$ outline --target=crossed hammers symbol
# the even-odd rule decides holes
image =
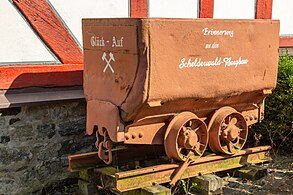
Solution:
[[[111,61],[115,61],[114,56],[111,51],[109,54],[109,58],[110,57],[108,61],[106,57],[107,55],[105,51],[102,56],[102,60],[105,61],[106,61],[107,64],[104,69],[103,72],[105,72],[107,70],[108,66],[113,74],[114,72],[114,71],[110,63]]]

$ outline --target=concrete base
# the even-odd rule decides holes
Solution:
[[[145,187],[141,189],[138,189],[127,192],[121,193],[121,195],[171,195],[171,189],[168,188],[161,185],[155,185],[153,186]]]
[[[240,169],[236,171],[236,172],[235,176],[238,177],[245,178],[251,180],[257,180],[263,177],[267,174],[267,168],[259,166],[251,165],[252,166],[247,166]]]
[[[79,189],[82,195],[93,195],[97,193],[97,190],[96,186],[91,183],[88,182],[83,180],[78,180],[78,183]]]
[[[165,187],[161,185],[153,185],[155,186],[146,187],[141,189],[141,195],[171,195],[171,191],[170,189]]]
[[[205,195],[220,194],[222,193],[222,188],[224,185],[222,178],[212,174],[206,174],[208,175],[199,176],[192,178],[191,181],[197,184],[196,189],[196,191],[200,193]]]

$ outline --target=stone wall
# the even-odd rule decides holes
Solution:
[[[13,194],[41,194],[44,189],[49,189],[48,186],[54,186],[69,178],[76,178],[78,174],[70,173],[67,169],[67,154],[78,153],[94,150],[94,136],[85,136],[86,106],[86,102],[72,102],[70,103],[60,103],[37,106],[26,106],[19,108],[0,109],[0,195]]]

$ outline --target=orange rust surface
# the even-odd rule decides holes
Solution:
[[[264,91],[272,90],[276,84],[279,40],[279,21],[273,20],[224,20],[202,19],[130,19],[83,19],[84,71],[84,83],[85,95],[88,101],[95,100],[109,102],[119,109],[119,116],[117,116],[125,126],[132,124],[137,127],[132,131],[140,132],[140,126],[135,123],[141,119],[155,115],[173,115],[188,110],[193,112],[200,118],[209,118],[214,111],[224,106],[231,106],[241,113],[257,109],[267,95]],[[95,113],[87,130],[90,135],[94,125],[99,126],[98,121],[105,121],[105,110],[94,107],[88,107],[88,113]],[[143,125],[153,128],[154,121]],[[170,118],[155,121],[167,123]],[[111,127],[108,131],[117,132],[117,128]],[[141,128],[148,135],[147,128]],[[157,132],[152,129],[151,132],[154,136]],[[118,123],[109,119],[108,123]],[[144,142],[149,143],[152,137]]]
[[[221,97],[231,94],[237,94],[274,88],[276,81],[277,68],[276,64],[278,57],[277,51],[279,26],[277,21],[221,20],[197,20],[191,21],[185,20],[179,21],[175,26],[173,21],[156,20],[155,22],[150,22],[149,32],[151,36],[150,41],[151,50],[150,71],[148,101],[170,101],[175,99],[192,98],[212,98]],[[192,62],[212,62],[210,66],[187,67],[182,63],[188,63],[189,59]],[[225,36],[218,36],[206,35],[212,30],[226,30],[234,33]],[[218,48],[206,48],[208,44],[214,44],[218,44]],[[226,62],[234,62],[239,61],[245,63],[241,65],[234,65]]]
[[[88,100],[95,99],[109,101],[118,106],[129,116],[135,111],[139,112],[139,108],[145,103],[159,102],[165,102],[182,99],[193,98],[197,99],[223,97],[230,95],[238,95],[244,92],[262,91],[264,89],[273,89],[276,83],[277,63],[278,55],[277,50],[279,42],[279,22],[271,20],[223,20],[201,19],[194,20],[188,19],[91,19],[83,21],[83,29],[85,56],[85,72],[84,76],[85,88],[85,93]],[[107,62],[101,58],[105,52],[108,61],[110,51],[114,54],[115,60],[110,63],[115,72],[111,72],[110,67],[105,70]],[[110,43],[104,46],[91,45],[93,35]],[[113,36],[120,40],[123,36],[123,47],[113,47],[112,41]],[[225,31],[227,35],[211,35],[216,31]],[[207,66],[203,66],[202,63],[211,63]],[[125,116],[126,121],[132,119]],[[243,63],[238,65],[234,63]]]
[[[83,45],[84,49],[84,62],[88,65],[84,67],[84,89],[87,100],[92,100],[96,99],[104,101],[108,101],[116,105],[121,105],[126,98],[130,91],[137,73],[138,63],[136,20],[129,20],[129,24],[122,24],[118,22],[121,20],[113,20],[110,26],[106,20],[101,20],[97,24],[97,20],[87,20],[88,22],[84,23],[83,30],[83,37],[85,41]]]
[[[87,119],[86,124],[87,128],[86,133],[90,136],[93,132],[94,128],[99,127],[100,134],[102,134],[102,127],[108,129],[108,133],[111,140],[116,142],[120,142],[124,140],[124,127],[120,120],[118,108],[110,102],[94,100],[90,100],[92,101],[87,101]]]

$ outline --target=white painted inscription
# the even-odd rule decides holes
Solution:
[[[180,63],[179,66],[180,69],[186,68],[201,67],[215,66],[219,66],[223,65],[225,67],[234,67],[236,68],[241,65],[245,65],[248,64],[249,60],[247,59],[242,59],[241,55],[238,59],[232,59],[232,57],[216,57],[215,59],[207,61],[203,61],[201,58],[197,58],[193,59],[189,58],[188,61],[186,58],[182,58]]]
[[[242,59],[241,55],[238,59],[234,60],[230,57],[225,57],[223,60],[223,61],[225,65],[225,67],[229,67],[232,66],[233,68],[233,65],[236,69],[239,65],[244,65],[248,64],[249,59],[248,61],[248,59]]]
[[[209,44],[208,42],[205,46],[205,49],[215,49],[219,48],[219,44],[217,43]]]
[[[213,48],[219,48],[219,44],[217,43],[213,43],[211,48],[215,49]]]
[[[207,49],[211,48],[211,44],[206,44],[205,47]]]
[[[202,67],[215,66],[234,67],[236,68],[241,65],[245,65],[248,64],[249,60],[247,59],[243,59],[241,55],[238,59],[234,59],[231,57],[216,57],[215,59],[211,60],[204,61],[200,58],[194,58],[196,59],[188,58],[190,59],[183,58],[181,59],[181,63],[179,64],[179,68],[181,69],[185,68]],[[215,29],[206,27],[202,29],[203,36],[226,36],[232,38],[234,37],[234,30],[220,29]],[[207,49],[217,49],[221,46],[219,45],[221,44],[214,42],[210,43],[205,43],[204,48]]]
[[[102,56],[102,60],[105,61],[106,61],[106,65],[103,71],[103,72],[107,72],[106,71],[109,66],[109,70],[110,69],[113,74],[114,72],[114,71],[110,63],[111,61],[115,61],[115,60],[114,56],[112,52],[109,53],[109,59],[107,59],[107,55],[105,51]]]
[[[228,36],[232,38],[234,35],[234,30],[218,30],[214,29],[204,28],[202,31],[204,36]]]
[[[112,42],[112,47],[123,47],[123,41],[124,37],[122,37],[119,39],[118,39],[114,36],[113,35]]]
[[[92,36],[90,40],[91,44],[91,46],[96,47],[94,46],[99,47],[104,47],[105,46],[105,42],[103,37]]]
[[[109,40],[107,40],[105,41],[103,36],[101,37],[97,36],[93,36],[90,38],[90,42],[91,46],[96,47],[105,47],[107,43],[108,44],[112,43],[111,44],[111,47],[123,47],[123,43],[124,37],[117,38],[116,36],[113,36],[111,42]]]

